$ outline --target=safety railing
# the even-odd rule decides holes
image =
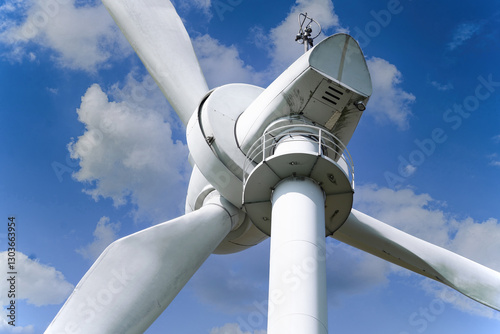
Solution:
[[[354,190],[354,167],[352,159],[344,144],[336,137],[324,129],[313,125],[303,124],[291,124],[273,128],[265,132],[258,141],[255,142],[248,151],[247,158],[243,167],[243,179],[245,183],[252,170],[261,162],[273,156],[278,145],[282,143],[288,137],[293,137],[293,141],[305,141],[316,144],[315,154],[333,160],[344,170]]]

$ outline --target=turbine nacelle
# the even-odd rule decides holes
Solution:
[[[296,61],[267,88],[245,111],[238,120],[236,131],[238,143],[243,152],[247,153],[250,148],[272,122],[280,118],[298,116],[310,123],[323,127],[334,135],[347,145],[355,129],[362,114],[358,104],[366,105],[372,92],[371,78],[362,52],[357,42],[350,36],[346,34],[336,34],[327,38],[303,55]]]

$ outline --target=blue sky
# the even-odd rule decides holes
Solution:
[[[500,113],[500,72],[499,59],[500,9],[496,1],[401,1],[256,0],[173,1],[188,30],[210,87],[235,82],[245,82],[265,87],[301,54],[303,48],[292,40],[297,32],[297,13],[307,12],[323,25],[325,35],[347,31],[359,40],[368,62],[375,91],[348,147],[355,163],[356,183],[355,207],[391,225],[500,271],[500,234]],[[0,229],[1,249],[6,249],[7,216],[15,215],[18,223],[19,301],[17,333],[42,333],[72,290],[102,250],[113,240],[182,214],[190,171],[184,128],[100,2],[89,0],[4,0],[0,6],[0,127],[1,152],[0,213],[5,224]],[[497,333],[500,328],[500,314],[465,298],[440,285],[330,239],[328,263],[329,327],[330,333]],[[269,240],[253,248],[233,255],[211,256],[147,333],[265,334]],[[0,333],[15,333],[1,316]],[[7,296],[2,292],[0,299],[6,306]],[[1,256],[0,267],[5,267],[5,256]],[[7,287],[2,280],[0,292]]]

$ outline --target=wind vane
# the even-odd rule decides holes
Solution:
[[[307,52],[311,46],[313,48],[313,40],[318,37],[321,33],[322,29],[320,24],[315,20],[307,15],[307,11],[306,13],[300,13],[298,17],[299,26],[300,26],[298,34],[296,36],[295,40],[299,43],[304,45],[305,52]],[[318,33],[313,37],[311,37],[313,30],[311,26],[313,22],[318,26]]]

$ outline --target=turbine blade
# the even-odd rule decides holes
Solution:
[[[334,233],[333,237],[338,240],[437,281],[447,285],[467,296],[493,309],[500,310],[500,273],[459,255],[401,231],[358,211],[353,209],[347,220],[341,228]]]
[[[165,309],[201,265],[230,231],[232,218],[225,207],[215,204],[209,204],[196,211],[164,223],[151,227],[116,241],[105,250],[82,279],[47,329],[45,334],[66,333],[96,333],[105,334],[128,333],[143,333]]]
[[[171,2],[167,0],[103,0],[103,3],[158,85],[182,121],[186,126],[191,115],[204,95],[209,91],[186,29]]]

